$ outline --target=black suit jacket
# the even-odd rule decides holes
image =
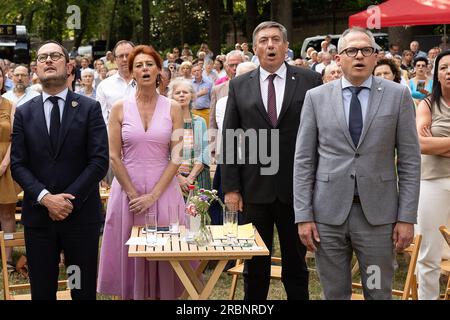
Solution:
[[[53,194],[64,193],[70,193],[76,197],[73,201],[74,209],[70,215],[60,223],[82,224],[93,223],[101,221],[100,208],[101,204],[98,183],[106,175],[109,160],[107,132],[99,103],[92,99],[73,93],[69,89],[63,113],[57,151],[53,152],[45,120],[42,95],[38,96],[26,103],[16,110],[13,128],[11,154],[11,169],[14,180],[24,189],[24,197],[22,209],[22,221],[25,226],[34,227],[44,227],[53,223],[48,214],[48,210],[37,202],[37,197],[44,188]]]
[[[319,73],[310,70],[299,68],[286,64],[287,68],[285,89],[282,107],[275,129],[279,129],[279,154],[273,156],[279,156],[279,167],[277,173],[273,175],[261,175],[261,168],[270,166],[270,164],[263,165],[258,155],[257,164],[249,164],[252,156],[249,152],[249,147],[255,147],[255,143],[246,143],[245,154],[245,164],[227,163],[227,155],[232,142],[227,140],[226,129],[241,129],[245,131],[251,129],[274,129],[270,121],[262,100],[260,85],[260,75],[259,68],[236,78],[230,81],[228,98],[223,126],[222,139],[223,137],[222,152],[224,165],[222,167],[222,186],[224,193],[232,191],[240,191],[243,197],[244,203],[253,203],[257,204],[272,203],[277,198],[284,203],[293,204],[293,165],[297,132],[299,127],[301,110],[306,91],[323,83]],[[268,133],[266,150],[270,150],[271,138]],[[257,143],[259,149],[261,136],[258,134]],[[237,154],[235,145],[233,153]]]

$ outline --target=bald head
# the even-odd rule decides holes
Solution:
[[[14,89],[16,93],[23,93],[25,90],[29,85],[29,71],[27,67],[23,66],[17,66],[13,71],[13,81],[15,85]]]

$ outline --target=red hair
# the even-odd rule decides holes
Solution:
[[[151,46],[144,45],[141,45],[134,47],[133,51],[129,54],[128,59],[128,66],[131,73],[133,69],[133,64],[135,59],[138,54],[145,54],[149,55],[154,59],[157,66],[161,71],[162,67],[162,59],[161,57],[155,49]]]

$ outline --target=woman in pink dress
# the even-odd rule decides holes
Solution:
[[[179,164],[180,155],[173,150],[182,149],[177,145],[183,141],[174,135],[183,131],[183,121],[180,106],[176,102],[158,94],[156,90],[162,65],[162,59],[153,48],[146,46],[137,46],[128,58],[129,67],[137,84],[136,94],[116,103],[112,108],[109,120],[109,137],[111,166],[115,175],[112,186],[108,203],[100,259],[98,282],[98,293],[119,296],[123,299],[141,300],[146,299],[175,299],[181,295],[183,290],[182,285],[168,262],[150,262],[143,258],[129,258],[126,242],[130,237],[132,225],[145,225],[144,214],[152,206],[156,208],[158,225],[168,225],[168,205],[179,205],[179,223],[184,224],[184,203],[181,192],[175,177]]]

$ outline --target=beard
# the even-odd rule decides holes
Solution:
[[[39,77],[41,83],[44,88],[57,87],[61,86],[65,84],[66,84],[67,76],[66,72],[62,74],[58,74],[46,76]]]
[[[23,92],[25,91],[26,87],[23,83],[19,83],[15,85],[15,87],[16,91]]]

